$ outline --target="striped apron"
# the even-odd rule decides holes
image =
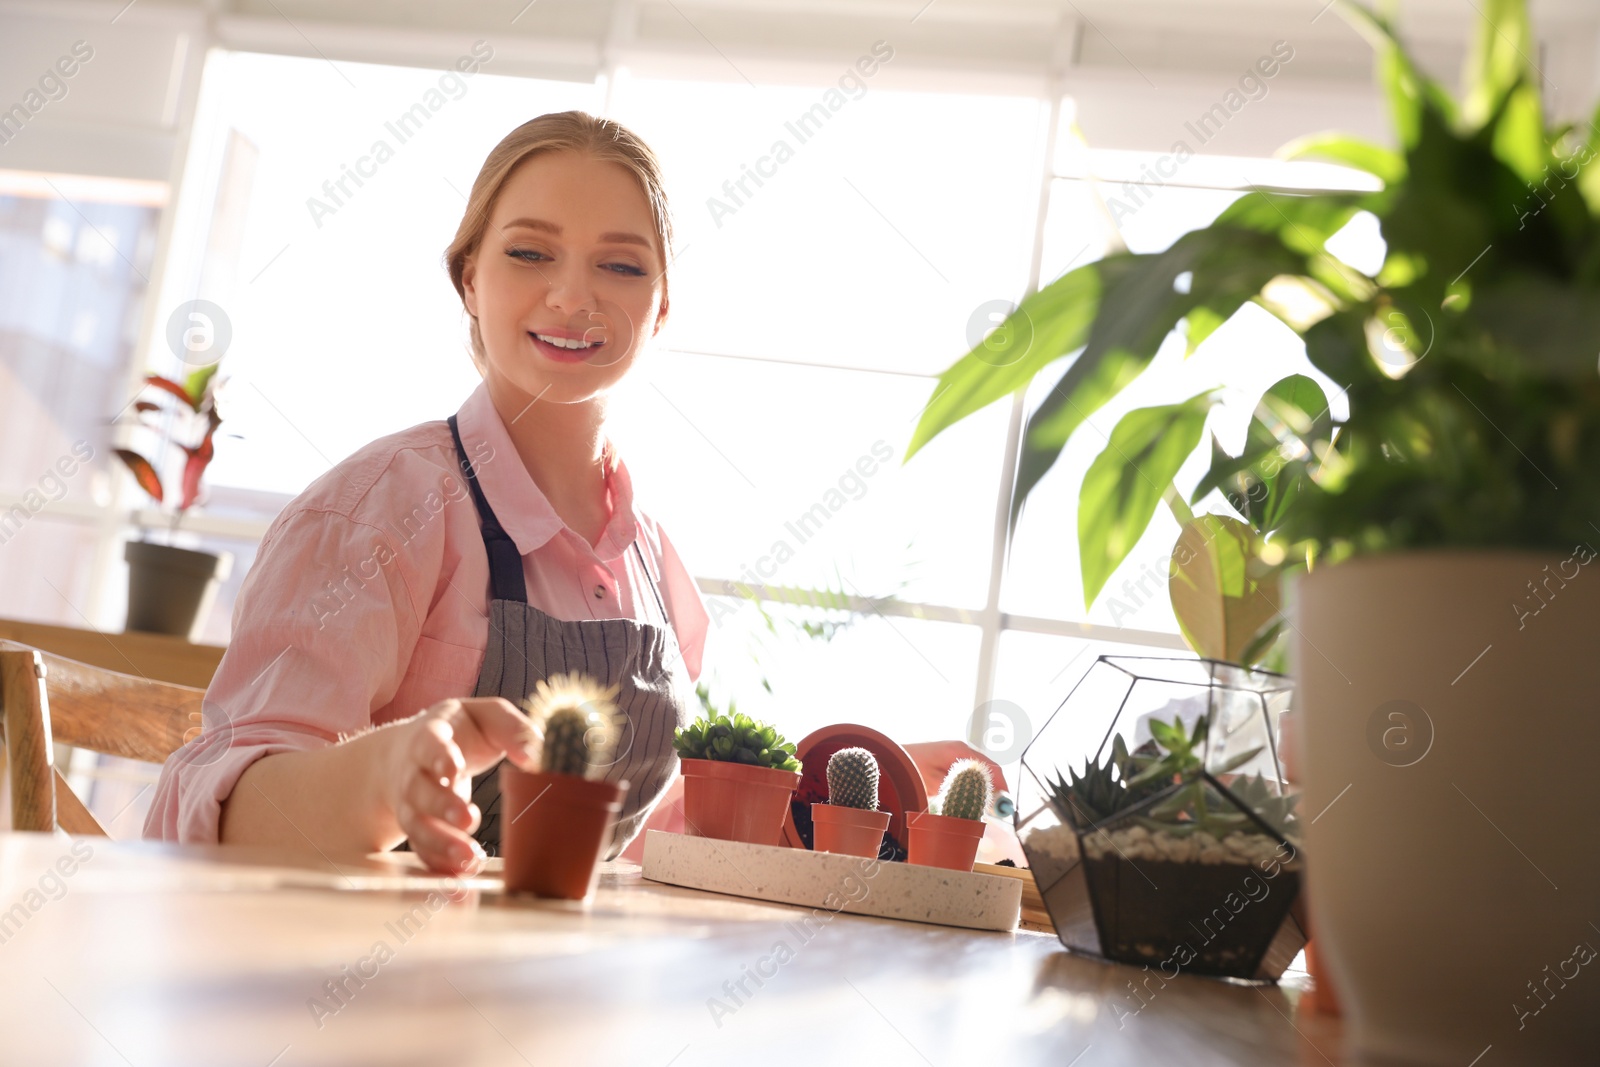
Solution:
[[[489,640],[473,696],[502,697],[520,707],[539,681],[557,673],[583,673],[605,686],[618,685],[616,701],[623,718],[614,760],[600,777],[607,781],[628,783],[624,804],[605,858],[614,859],[639,832],[653,805],[666,790],[679,763],[672,744],[675,729],[690,722],[682,681],[683,660],[656,581],[635,539],[633,544],[657,605],[656,621],[613,619],[567,621],[554,618],[528,603],[521,554],[488,505],[462,443],[455,415],[448,420],[462,470],[479,515],[490,567]],[[472,779],[472,799],[483,815],[475,837],[488,855],[498,855],[502,815],[514,819],[517,813],[502,813],[497,765]]]

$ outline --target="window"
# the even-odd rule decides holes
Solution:
[[[360,185],[336,186],[386,125],[439,82],[439,72],[341,63],[363,91],[351,95],[322,60],[217,52],[208,67],[190,173],[202,189],[231,138],[246,138],[258,156],[237,242],[237,281],[226,306],[238,339],[225,358],[229,425],[244,440],[223,442],[212,476],[217,498],[234,500],[241,529],[253,501],[260,529],[286,498],[370,439],[451,412],[478,381],[466,354],[465,320],[440,261],[483,156],[510,128],[546,110],[602,108],[639,132],[662,156],[678,232],[669,322],[614,402],[614,430],[646,506],[670,532],[698,579],[716,618],[704,678],[718,698],[777,721],[793,739],[826,722],[861,720],[908,741],[981,734],[986,703],[1007,700],[1038,726],[1100,649],[1181,647],[1165,594],[1164,561],[1178,528],[1161,515],[1095,607],[1085,612],[1077,575],[1075,500],[1080,476],[1124,411],[1228,383],[1228,401],[1213,426],[1235,444],[1262,389],[1287,372],[1309,370],[1295,335],[1265,313],[1241,315],[1188,361],[1176,341],[1161,350],[1158,369],[1101,412],[1032,497],[997,589],[991,589],[1011,405],[997,404],[942,436],[905,467],[902,452],[939,373],[981,338],[984,305],[1021,296],[1037,254],[1043,283],[1122,244],[1147,252],[1212,219],[1254,182],[1313,188],[1350,182],[1348,171],[1258,160],[1194,159],[1164,185],[1151,181],[1153,154],[1090,152],[1072,142],[1066,115],[1056,159],[1044,159],[1050,101],[1034,97],[898,91],[869,84],[818,119],[825,86],[764,86],[625,76],[592,85],[495,76],[491,63]],[[187,227],[168,285],[190,285],[208,251],[204,225]],[[1350,255],[1369,254],[1376,235],[1352,224]],[[1031,390],[1028,407],[1053,383],[1064,363]],[[1049,211],[1039,226],[1039,192],[1048,179]]]

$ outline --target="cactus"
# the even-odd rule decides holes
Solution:
[[[945,816],[975,820],[981,820],[988,808],[992,793],[992,784],[988,767],[978,761],[969,759],[958,761],[952,765],[943,785],[941,813]]]
[[[838,750],[829,759],[826,770],[828,785],[828,804],[854,808],[875,812],[878,808],[879,766],[873,754],[865,748],[853,747]]]
[[[541,766],[545,773],[597,779],[612,761],[619,733],[619,711],[613,700],[619,687],[602,688],[588,676],[557,674],[539,682],[524,706],[532,723],[537,724],[543,735]]]

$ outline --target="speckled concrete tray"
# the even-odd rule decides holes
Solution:
[[[1016,879],[781,847],[718,840],[647,830],[642,876],[655,881],[750,898],[825,910],[994,931],[1013,931],[1018,925],[1022,886]]]

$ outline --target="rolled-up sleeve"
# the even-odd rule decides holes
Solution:
[[[202,734],[173,754],[163,766],[143,835],[183,842],[216,843],[222,806],[249,765],[267,754],[325,747],[372,724],[372,713],[391,701],[419,636],[420,620],[406,571],[409,560],[397,554],[384,531],[338,512],[292,505],[268,533],[236,600],[231,640],[204,701]]]

